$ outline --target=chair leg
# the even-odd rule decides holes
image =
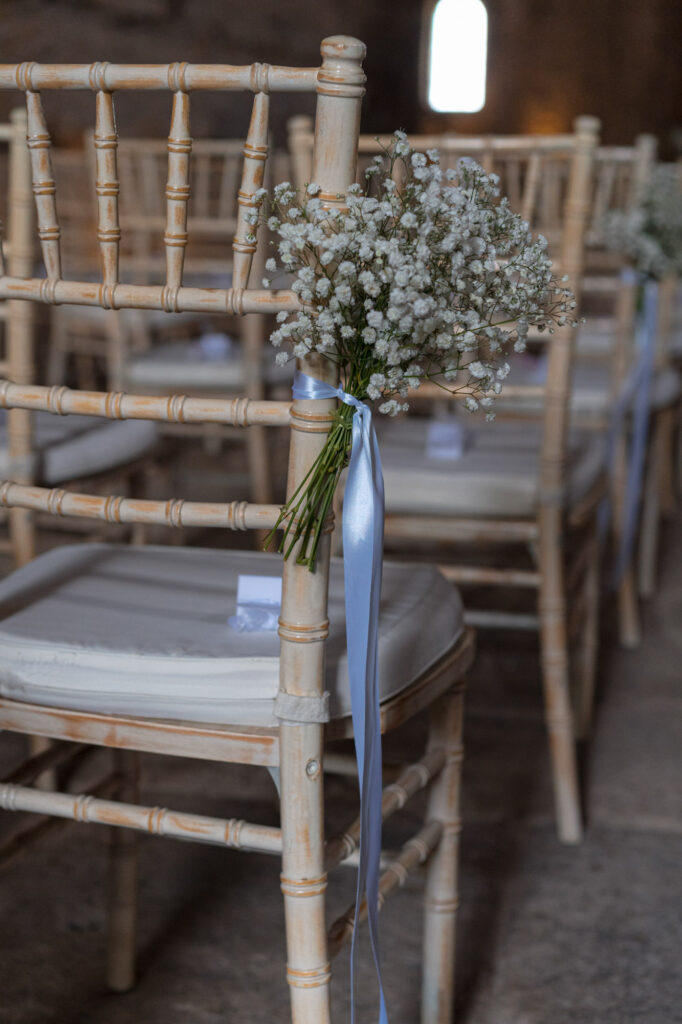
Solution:
[[[127,490],[130,495],[139,499],[147,496],[147,472],[149,463],[146,461],[141,465],[137,465],[129,470],[126,475],[127,485]],[[130,542],[132,546],[140,547],[146,545],[148,541],[149,527],[143,523],[134,523],[130,535]]]
[[[322,756],[322,727],[318,725],[282,725],[280,732],[281,767],[281,821],[283,845],[281,887],[284,899],[287,948],[287,978],[290,994],[292,1024],[330,1024],[331,1016],[329,988],[331,973],[327,952],[327,938],[325,918],[325,898],[327,879],[324,864],[323,787]]]
[[[264,399],[264,387],[262,373],[262,357],[266,334],[266,319],[262,316],[246,317],[242,327],[242,337],[245,379],[245,393],[251,399]],[[247,430],[246,440],[251,490],[251,500],[260,504],[269,504],[272,500],[271,474],[269,470],[268,440],[265,427],[257,426]],[[259,531],[256,535],[256,542],[259,549],[263,547],[268,531]]]
[[[619,641],[624,648],[632,650],[640,646],[642,637],[639,605],[633,560],[631,555],[629,563],[625,568],[618,584],[617,604]],[[625,509],[624,511],[627,482],[627,452],[625,440],[621,438],[615,455],[611,493],[613,524],[612,536],[614,557],[618,557],[621,533],[624,527]]]
[[[639,647],[642,639],[641,624],[634,568],[631,564],[625,571],[618,585],[618,611],[619,639],[622,647],[631,650]]]
[[[595,527],[586,543],[590,544],[593,549],[593,554],[588,563],[583,584],[584,592],[584,617],[580,639],[577,667],[577,684],[575,717],[577,738],[586,739],[590,734],[593,714],[599,627],[599,546],[597,540]]]
[[[251,482],[252,500],[258,503],[267,504],[271,502],[272,489],[269,469],[267,429],[258,425],[249,429],[247,436],[247,443],[249,466],[249,471]]]
[[[639,576],[638,583],[640,596],[646,600],[654,595],[655,587],[660,519],[661,435],[659,419],[655,425],[649,452],[649,456],[642,497],[642,514],[639,559]]]
[[[21,567],[32,560],[36,554],[36,534],[34,514],[29,510],[24,508],[14,507],[9,510],[9,533],[15,565],[16,569]]]
[[[63,385],[66,379],[68,344],[68,333],[64,319],[60,312],[52,308],[51,327],[47,353],[46,382],[50,385]]]
[[[107,968],[107,985],[115,992],[128,992],[135,984],[135,962],[138,837],[133,830],[113,826],[111,833]],[[123,782],[118,794],[125,802],[136,802],[138,786],[138,758],[136,752],[114,751],[116,766],[123,776]]]
[[[463,701],[464,686],[463,682],[432,706],[429,745],[443,747],[446,753],[446,764],[431,788],[427,818],[441,821],[443,828],[442,837],[428,864],[425,896],[421,1024],[451,1024],[454,1006],[455,941],[458,894],[459,843],[461,828],[459,813],[461,766],[463,756],[462,739]]]
[[[659,444],[660,502],[662,516],[671,517],[676,511],[675,475],[674,471],[675,457],[676,406],[663,410],[659,415],[660,421],[658,442]]]
[[[545,525],[541,528],[540,549],[541,584],[539,597],[540,643],[546,720],[548,731],[558,834],[561,842],[576,843],[582,839],[582,821],[574,729],[570,693],[569,659],[563,561],[561,543],[560,510],[551,508],[546,510]]]
[[[54,791],[58,789],[56,772],[54,768],[50,768],[40,774],[35,780],[33,784],[36,789],[47,791]],[[52,740],[47,737],[31,735],[28,739],[29,755],[32,757],[41,754],[52,746]]]

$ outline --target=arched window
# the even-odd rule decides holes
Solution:
[[[427,99],[431,109],[440,112],[475,112],[481,110],[485,102],[487,54],[487,11],[481,0],[437,0],[431,19],[428,59]]]

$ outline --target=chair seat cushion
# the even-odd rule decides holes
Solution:
[[[146,352],[133,357],[127,361],[125,371],[126,384],[137,389],[177,389],[219,391],[231,391],[243,389],[246,383],[244,361],[238,345],[231,347],[227,355],[220,357],[208,356],[200,341],[182,341],[156,345]],[[274,349],[268,345],[263,355],[262,370],[263,379],[270,384],[290,381],[293,377],[294,360],[283,367],[276,365]]]
[[[156,443],[158,436],[158,427],[154,422],[141,420],[112,421],[101,417],[59,416],[44,412],[33,413],[34,447],[38,461],[36,469],[38,483],[52,485],[116,469],[148,454]],[[0,475],[4,478],[12,476],[7,437],[7,417],[5,413],[0,420]]]
[[[276,632],[236,632],[226,622],[235,612],[238,574],[281,575],[282,556],[262,553],[153,546],[138,548],[101,544],[86,544],[57,548],[41,556],[0,583],[0,694],[22,701],[94,712],[233,724],[272,725],[279,670],[279,639]],[[387,563],[384,569],[379,647],[379,669],[382,700],[399,693],[448,650],[464,629],[459,594],[433,567]],[[326,681],[333,716],[348,715],[350,706],[346,658],[343,561],[333,560],[329,601],[330,636],[326,646]]]
[[[465,433],[464,453],[459,460],[432,459],[426,456],[428,420],[415,417],[407,417],[377,424],[384,477],[387,514],[411,514],[501,517],[534,515],[537,508],[539,483],[538,470],[542,433],[539,425],[498,420],[490,423],[482,423],[472,418],[462,417]],[[571,434],[567,499],[570,506],[587,494],[605,468],[606,444],[602,437],[592,431],[576,431]]]
[[[574,415],[604,418],[611,414],[614,404],[612,388],[612,371],[609,364],[602,362],[591,362],[585,360],[574,363],[571,396],[571,410]],[[652,410],[666,409],[678,401],[681,391],[681,380],[679,372],[670,366],[654,370],[651,386],[650,398]],[[545,357],[533,358],[528,356],[513,361],[509,381],[510,385],[542,385],[546,381],[547,362]],[[504,400],[504,408],[515,411],[522,411],[538,408],[543,400],[532,396],[525,397],[515,396]]]

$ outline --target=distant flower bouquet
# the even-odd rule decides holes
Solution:
[[[462,160],[456,171],[440,169],[438,151],[413,152],[404,133],[396,132],[391,144],[366,171],[366,188],[350,186],[343,209],[327,209],[319,199],[320,185],[310,184],[301,196],[286,182],[275,187],[267,226],[279,236],[278,256],[267,261],[266,271],[295,273],[293,287],[303,305],[296,314],[280,313],[271,341],[275,347],[288,346],[276,356],[279,363],[317,350],[337,364],[343,390],[361,400],[380,401],[379,412],[393,416],[408,408],[404,398],[424,380],[433,380],[449,391],[466,390],[466,407],[489,409],[510,368],[502,357],[511,346],[522,351],[530,325],[547,330],[572,319],[573,295],[554,278],[545,238],[533,239],[527,223],[499,195],[496,176],[488,176],[475,162]],[[313,569],[320,533],[349,453],[354,408],[341,404],[324,447],[302,485],[283,509],[276,529],[286,523],[280,546],[287,558],[298,539],[302,539],[297,560]]]
[[[636,206],[629,211],[615,211],[607,215],[604,222],[604,237],[609,248],[625,253],[642,276],[659,280],[670,273],[682,273],[682,170],[679,166],[662,164],[655,169]]]

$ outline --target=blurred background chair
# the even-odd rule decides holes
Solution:
[[[95,487],[127,486],[141,464],[155,449],[158,439],[156,424],[141,421],[111,422],[88,416],[77,422],[53,416],[44,411],[34,413],[17,409],[2,413],[0,424],[0,471],[27,486],[72,483],[89,479]],[[27,123],[25,110],[15,110],[7,134],[10,146],[8,189],[9,217],[6,262],[9,275],[19,278],[33,274],[36,266],[35,222],[28,148],[26,142]],[[17,384],[32,385],[40,378],[40,351],[35,351],[39,312],[29,303],[10,300],[2,304],[5,354],[5,375]],[[36,552],[35,519],[28,510],[15,509],[9,515],[9,546],[17,566],[28,562]]]
[[[431,557],[442,559],[447,549],[465,547],[471,564],[441,566],[447,577],[461,584],[537,593],[537,612],[467,606],[468,620],[478,626],[539,629],[547,727],[549,735],[558,832],[563,841],[576,842],[583,835],[575,738],[587,735],[591,718],[598,633],[598,565],[597,510],[606,490],[606,446],[600,433],[577,428],[569,431],[574,329],[566,325],[549,338],[546,374],[533,374],[518,385],[515,363],[496,407],[499,423],[477,426],[459,422],[465,441],[460,458],[429,458],[430,419],[411,415],[378,424],[386,491],[386,544],[391,549],[431,550]],[[594,118],[580,118],[574,136],[412,137],[410,145],[420,151],[437,146],[444,167],[455,166],[461,156],[473,156],[487,171],[501,174],[501,192],[549,240],[559,276],[566,272],[579,302],[599,123]],[[297,186],[310,178],[303,154],[310,141],[299,118],[290,137]],[[443,408],[443,389],[424,384],[410,404],[417,407],[423,395]],[[360,137],[360,151],[366,162],[383,149],[384,141]],[[499,553],[511,547],[513,563]],[[502,420],[507,410],[517,422]],[[484,561],[474,559],[484,546]]]

